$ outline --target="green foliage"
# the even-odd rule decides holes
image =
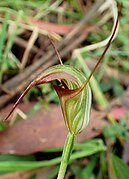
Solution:
[[[1,38],[0,39],[0,68],[1,66],[0,73],[0,82],[2,82],[3,74],[11,69],[15,69],[17,65],[17,59],[13,57],[12,59],[11,56],[11,49],[14,43],[15,38],[17,34],[17,30],[19,22],[20,19],[22,15],[22,11],[19,11],[17,14],[15,23],[15,27],[13,31],[12,32],[8,34],[7,32],[8,22],[10,18],[10,12],[8,12],[6,13],[4,18],[3,21],[2,28],[0,34]],[[7,41],[6,43],[6,39],[8,37]]]
[[[106,153],[105,152],[101,152],[100,155],[99,168],[98,177],[96,178],[100,179],[104,178],[106,172],[107,166],[106,161],[105,163],[106,159],[105,161],[106,155],[105,157]]]
[[[8,154],[1,154],[0,157],[0,163],[4,162],[8,163],[8,161],[16,163],[14,162],[16,162],[20,160],[20,161],[24,162],[29,160],[30,161],[35,161],[35,157],[32,155],[22,155]],[[4,173],[4,174],[10,172],[7,170],[8,171],[4,170],[0,170],[0,175]]]
[[[20,161],[18,160],[23,161],[34,161],[35,159],[36,158],[32,155],[22,155],[8,154],[1,154],[0,157],[0,162],[5,161],[11,161],[9,162],[14,161]]]
[[[98,156],[92,156],[87,166],[85,167],[81,170],[81,175],[80,173],[79,179],[87,179],[91,178],[92,172],[93,174],[93,169],[95,168]]]
[[[107,138],[108,138],[113,141],[116,141],[117,137],[120,137],[126,141],[129,142],[129,125],[127,121],[126,119],[126,121],[122,119],[119,119],[117,123],[116,121],[115,124],[111,124],[105,127],[103,131],[104,136]]]
[[[128,72],[129,72],[129,62],[127,61],[123,61],[121,64],[121,66],[123,70],[123,71]]]
[[[2,124],[4,123],[0,121],[0,131],[4,131],[6,129],[6,125],[4,124]]]
[[[59,166],[58,166],[50,173],[52,174],[48,174],[50,175],[46,178],[48,179],[52,179],[56,178],[57,175],[59,170]]]
[[[116,96],[117,97],[123,95],[124,91],[124,89],[120,83],[117,79],[113,77],[109,77],[109,79],[108,80],[101,83],[101,85],[100,85],[103,92],[108,92],[106,91],[112,90],[115,97]]]
[[[129,177],[129,167],[122,161],[124,160],[122,160],[118,157],[116,155],[112,154],[111,158],[112,160],[113,168],[115,172],[117,179],[128,179]]]
[[[31,169],[36,168],[42,167],[55,165],[60,163],[61,159],[61,157],[59,157],[49,160],[37,161],[33,161],[33,157],[31,158],[26,157],[28,156],[23,157],[23,159],[22,160],[22,156],[17,155],[13,155],[9,154],[11,155],[3,155],[1,156],[0,167],[0,172],[9,172],[23,170]],[[75,152],[71,155],[70,162],[74,161],[75,160],[79,159],[83,157],[89,156],[102,151],[105,151],[105,147],[102,140],[100,139],[96,139],[94,140],[90,140],[84,143],[75,145]],[[30,155],[29,157],[31,157]]]

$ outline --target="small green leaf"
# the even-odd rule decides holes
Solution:
[[[16,155],[9,154],[7,155],[2,155],[4,156],[0,158],[0,172],[11,172],[15,171],[26,170],[35,168],[44,167],[55,165],[60,163],[61,159],[61,157],[59,157],[49,160],[37,161],[33,161],[33,156],[29,155],[30,158],[29,159],[27,155],[24,159],[24,157],[19,155],[18,156]],[[105,147],[102,140],[100,139],[94,139],[92,140],[91,140],[81,144],[76,144],[75,147],[75,152],[71,155],[70,162],[74,161],[74,160],[89,156],[97,153],[103,151],[105,151]],[[26,162],[25,158],[28,159]],[[9,157],[7,158],[5,160],[5,157]]]
[[[124,160],[122,160],[118,157],[115,155],[113,153],[111,157],[113,166],[117,179],[129,179],[129,167],[122,161]]]
[[[93,170],[95,167],[97,160],[98,156],[92,156],[91,160],[88,162],[87,166],[82,169],[79,179],[87,179],[91,178],[91,177]]]

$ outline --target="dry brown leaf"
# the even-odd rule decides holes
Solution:
[[[14,125],[10,127],[6,130],[0,133],[0,153],[21,154],[28,154],[37,152],[47,148],[55,147],[59,147],[63,146],[67,132],[64,122],[60,107],[56,105],[52,104],[54,105],[50,105],[48,109],[41,109],[26,120],[22,120],[18,122]],[[100,134],[103,126],[106,125],[104,121],[100,120],[105,114],[100,112],[92,111],[91,113],[91,117],[90,122],[87,128],[81,133],[77,136],[77,142],[81,142],[82,141],[96,136]]]
[[[27,171],[23,171],[10,173],[2,175],[0,175],[0,179],[26,179],[36,173],[36,170],[29,170]]]
[[[40,179],[42,175],[42,179],[44,178],[48,178],[46,177],[49,176],[52,171],[53,171],[54,167],[43,167],[45,168],[41,168],[29,170],[14,172],[2,175],[0,175],[0,179],[27,179],[33,175],[36,175],[36,179]]]

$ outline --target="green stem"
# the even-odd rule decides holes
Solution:
[[[64,178],[67,167],[70,157],[73,147],[75,138],[75,135],[70,133],[71,132],[69,132],[66,139],[63,151],[61,162],[59,171],[57,179],[63,179]]]

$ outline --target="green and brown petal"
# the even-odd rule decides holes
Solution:
[[[47,69],[38,77],[33,81],[30,84],[21,95],[18,99],[16,103],[14,105],[12,109],[5,119],[6,120],[7,120],[14,110],[20,101],[33,86],[35,86],[56,80],[58,80],[61,82],[61,86],[54,86],[55,89],[60,99],[61,105],[62,110],[65,122],[66,125],[68,129],[72,134],[76,134],[82,131],[87,125],[89,121],[89,117],[91,104],[91,91],[89,85],[87,84],[87,80],[83,73],[76,69],[70,66],[66,65],[57,65],[51,67]]]
[[[63,82],[64,83],[60,86],[54,86],[54,87],[57,92],[61,102],[61,106],[65,122],[65,123],[67,127],[70,132],[76,134],[82,131],[87,125],[89,121],[89,117],[91,105],[91,91],[89,85],[83,86],[83,85],[86,80],[86,78],[83,73],[76,69],[70,66],[66,65],[56,65],[58,66],[54,66],[45,71],[43,77],[44,82],[46,82],[57,79]]]

